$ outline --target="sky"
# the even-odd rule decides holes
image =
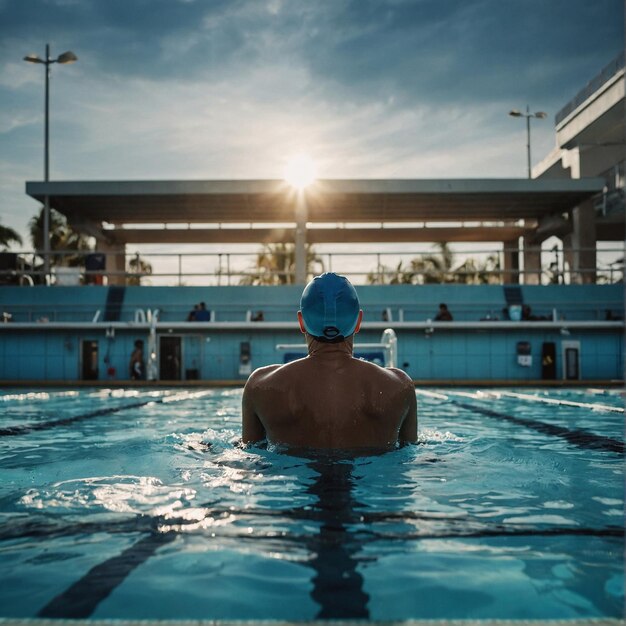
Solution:
[[[0,224],[20,231],[28,248],[27,224],[40,205],[25,195],[25,181],[43,180],[44,68],[21,60],[28,54],[43,56],[49,42],[52,58],[69,49],[80,59],[72,65],[52,65],[50,112],[51,180],[124,180],[281,178],[288,159],[299,152],[311,155],[322,178],[520,178],[526,177],[526,133],[524,120],[506,115],[513,108],[548,112],[546,120],[532,120],[533,165],[555,146],[554,114],[624,48],[623,0],[0,0]]]

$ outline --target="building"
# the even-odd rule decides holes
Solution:
[[[126,287],[126,245],[144,243],[296,243],[296,284],[306,280],[305,243],[458,242],[502,242],[504,249],[501,285],[369,285],[359,289],[366,318],[356,344],[356,353],[382,362],[389,354],[379,333],[390,327],[399,337],[394,361],[419,383],[502,384],[574,381],[616,382],[623,378],[624,284],[596,285],[597,242],[624,241],[625,107],[623,54],[594,79],[556,116],[556,148],[534,168],[532,180],[325,180],[298,194],[282,181],[28,182],[26,192],[63,213],[74,227],[95,238],[103,264],[86,275],[103,274],[109,284],[86,287],[1,287],[0,305],[11,323],[0,324],[0,381],[28,383],[79,381],[126,384],[128,356],[136,339],[145,339],[151,380],[241,384],[253,367],[295,358],[304,352],[294,315],[301,286],[267,287]],[[561,238],[572,283],[541,286],[541,244],[549,237]],[[185,322],[187,310],[200,301],[206,301],[212,313],[208,322]],[[432,322],[438,302],[446,302],[454,314],[454,322]],[[537,319],[520,321],[510,313],[523,304],[531,305]],[[253,321],[253,312],[263,310],[263,321]],[[171,223],[186,224],[188,228],[167,228]],[[156,222],[161,228],[142,227]]]
[[[531,243],[538,244],[550,235],[556,235],[562,240],[565,257],[573,271],[580,267],[596,266],[596,245],[598,241],[625,242],[626,129],[626,110],[624,52],[622,52],[585,86],[555,115],[556,146],[533,170],[533,177],[542,180],[576,180],[590,177],[603,179],[603,191],[587,199],[566,216],[557,217],[542,230],[532,235]]]

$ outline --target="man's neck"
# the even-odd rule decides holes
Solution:
[[[342,355],[351,357],[353,354],[353,338],[352,336],[342,341],[334,342],[321,341],[307,334],[306,337],[309,356]]]

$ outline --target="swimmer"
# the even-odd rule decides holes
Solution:
[[[301,331],[306,337],[308,356],[284,365],[271,365],[257,369],[250,376],[244,389],[242,408],[242,443],[254,443],[262,440],[295,448],[342,449],[391,449],[397,444],[415,443],[417,439],[417,414],[415,390],[411,379],[401,369],[385,368],[353,357],[353,337],[359,330],[363,314],[356,291],[345,277],[332,273],[326,273],[314,278],[304,289],[297,315]]]

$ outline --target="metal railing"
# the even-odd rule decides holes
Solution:
[[[607,170],[601,172],[598,176],[605,179],[606,183],[602,193],[594,198],[594,205],[597,211],[600,215],[605,216],[624,212],[626,205],[626,196],[625,192],[626,176],[626,161],[622,160]]]
[[[616,74],[624,68],[625,64],[624,50],[608,64],[590,81],[563,107],[559,110],[555,116],[555,125],[559,124],[571,113],[594,93],[597,91]]]
[[[164,292],[153,297],[148,309],[137,308],[131,305],[124,308],[116,322],[105,321],[105,306],[101,299],[97,304],[71,300],[59,302],[42,301],[21,303],[7,302],[2,305],[9,318],[4,322],[16,322],[35,325],[40,324],[97,325],[128,324],[134,327],[148,327],[155,321],[170,328],[203,329],[235,324],[257,327],[272,328],[275,324],[297,323],[295,315],[297,300],[273,302],[257,302],[253,304],[213,301],[208,305],[212,317],[207,321],[188,321],[196,296],[183,297],[174,299]],[[557,303],[536,303],[531,313],[544,321],[558,321],[565,317],[569,320],[608,321],[621,317],[623,306],[610,294],[591,300],[580,301],[575,294],[561,294]],[[382,324],[411,324],[432,319],[437,311],[437,302],[433,302],[432,296],[428,299],[415,298],[415,302],[397,301],[387,298],[376,300],[368,299],[365,319],[366,325],[376,322]],[[468,302],[464,294],[448,294],[445,299],[457,322],[507,320],[508,315],[502,292],[494,293],[488,301],[483,298]],[[263,319],[254,321],[249,313],[253,313],[263,311]]]
[[[566,250],[556,246],[550,249],[530,248],[525,252],[539,255],[541,267],[523,268],[524,253],[516,249],[485,250],[453,250],[456,262],[448,268],[444,263],[421,267],[418,259],[438,258],[438,252],[419,250],[402,250],[383,252],[354,251],[316,254],[316,263],[310,268],[310,276],[325,271],[336,271],[346,275],[356,284],[505,284],[510,283],[535,284],[615,283],[624,281],[624,246],[600,249],[586,248]],[[11,253],[16,262],[0,270],[0,285],[102,285],[205,286],[294,284],[295,270],[255,266],[257,254],[239,252],[215,253],[199,252],[121,253],[109,253],[115,259],[117,267],[128,267],[129,260],[140,258],[151,271],[137,271],[133,269],[86,269],[84,259],[94,252],[57,251],[53,252],[56,263],[48,277],[44,272],[41,251]],[[596,267],[573,270],[566,259],[585,254],[596,254]],[[505,267],[505,255],[513,255],[523,267]],[[66,259],[72,259],[73,266],[65,265]],[[464,263],[470,258],[474,263]]]

